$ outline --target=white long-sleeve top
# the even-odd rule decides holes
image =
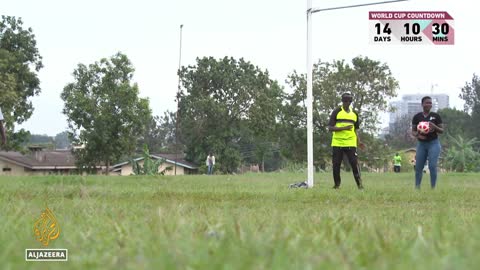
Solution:
[[[208,156],[206,160],[206,166],[207,166],[211,165],[209,163],[209,159],[213,160],[212,161],[212,165],[215,165],[215,156],[211,155],[213,156]]]

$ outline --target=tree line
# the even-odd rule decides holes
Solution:
[[[68,123],[67,135],[71,143],[85,146],[75,153],[80,167],[87,170],[100,162],[109,166],[143,150],[143,145],[147,145],[150,152],[184,153],[186,159],[201,165],[210,151],[217,157],[217,167],[223,173],[235,173],[242,164],[258,164],[262,171],[276,170],[285,166],[305,163],[307,154],[306,137],[306,75],[293,71],[285,80],[286,88],[270,77],[269,72],[242,58],[225,57],[218,59],[211,57],[197,58],[195,64],[181,67],[178,71],[181,85],[177,96],[178,112],[166,111],[163,116],[153,116],[150,107],[153,101],[139,97],[138,85],[132,81],[135,69],[126,55],[119,52],[108,58],[103,58],[91,64],[80,63],[74,68],[72,81],[65,86],[61,94]],[[399,84],[392,74],[387,64],[367,57],[358,56],[350,61],[336,60],[330,62],[316,61],[313,71],[314,147],[315,167],[320,171],[329,167],[331,134],[327,130],[329,115],[340,103],[341,93],[350,92],[354,97],[354,108],[358,111],[361,121],[361,135],[368,148],[360,154],[361,163],[368,168],[381,168],[394,151],[413,144],[409,139],[394,135],[382,140],[377,137],[380,125],[379,113],[391,110],[387,101],[396,96]],[[30,117],[34,109],[29,98],[40,94],[40,82],[36,74],[43,67],[32,29],[23,29],[23,20],[3,15],[0,25],[0,105],[4,113],[10,140],[7,149],[20,149],[29,138],[29,131],[15,129],[15,124],[20,124]],[[443,111],[445,122],[460,125],[459,119],[466,122],[462,127],[470,137],[457,138],[455,133],[449,133],[448,149],[456,149],[455,142],[467,138],[466,142],[476,148],[476,142],[473,138],[478,137],[480,108],[479,78],[475,76],[462,90],[461,98],[467,101],[463,111]]]

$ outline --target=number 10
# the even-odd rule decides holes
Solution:
[[[420,33],[420,25],[417,23],[413,23],[412,26],[412,33],[416,35]],[[409,23],[405,23],[407,24],[404,24],[404,26],[406,30],[406,34],[409,35],[410,33],[410,27]]]

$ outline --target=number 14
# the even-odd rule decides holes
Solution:
[[[386,23],[383,29],[383,33],[389,34],[389,35],[391,34],[391,30],[389,26],[389,23]],[[381,33],[381,23],[376,23],[375,25],[377,32],[378,35],[382,34]]]

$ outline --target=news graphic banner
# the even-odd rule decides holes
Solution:
[[[455,40],[454,18],[444,11],[369,11],[370,44],[384,44],[417,45],[454,45]]]

